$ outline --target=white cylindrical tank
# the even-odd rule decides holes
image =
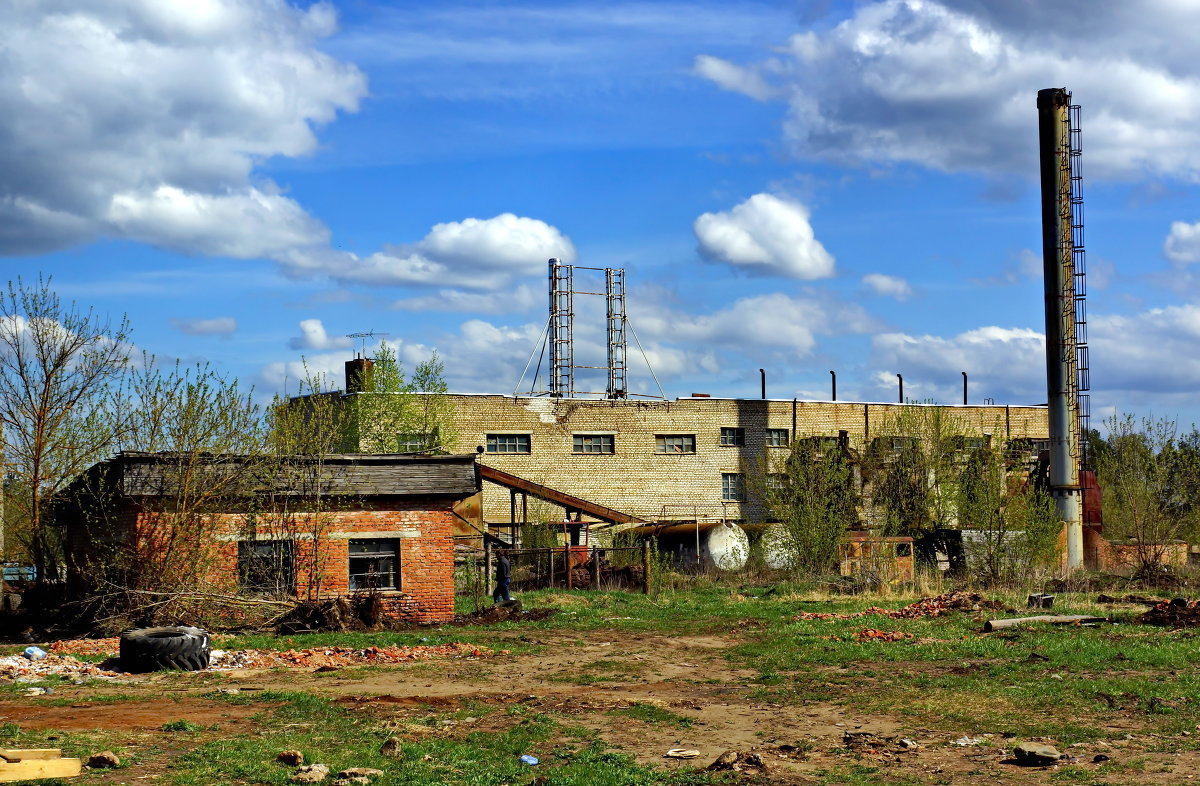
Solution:
[[[791,532],[782,524],[777,523],[769,525],[762,530],[761,537],[761,545],[764,562],[767,567],[774,570],[785,570],[794,567],[796,559],[796,549]]]
[[[749,540],[747,534],[740,526],[730,523],[705,523],[698,526],[686,524],[675,525],[655,533],[659,540],[660,552],[671,554],[681,568],[699,567],[723,570],[737,570],[744,566],[749,554]],[[699,561],[697,557],[697,545],[699,549]]]

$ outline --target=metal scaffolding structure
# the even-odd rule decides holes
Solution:
[[[617,268],[606,268],[607,337],[608,341],[608,382],[606,394],[609,399],[627,399],[626,368],[627,341],[626,336],[627,319],[626,315],[624,270]]]
[[[573,325],[574,319],[574,266],[560,264],[558,259],[550,258],[549,263],[549,299],[550,305],[548,345],[550,352],[550,395],[557,397],[573,397],[575,393],[575,374]]]
[[[526,395],[571,398],[582,396],[600,396],[614,400],[638,396],[665,400],[664,394],[627,317],[625,271],[620,268],[603,268],[566,265],[553,258],[548,261],[549,299],[549,317],[543,333],[545,341],[539,338],[541,353],[532,380],[534,387],[539,383],[542,360],[548,352],[548,390],[529,390]],[[606,365],[582,365],[576,362],[574,342],[575,295],[604,296],[606,303]],[[659,390],[658,395],[630,393],[628,387],[628,335],[633,337]],[[607,377],[605,391],[579,390],[575,370],[604,371]],[[576,289],[575,271],[588,271],[604,274],[605,287],[603,292]],[[536,345],[513,393],[518,393],[538,349]]]

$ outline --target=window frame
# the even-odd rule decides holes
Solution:
[[[572,437],[572,455],[615,455],[615,435],[610,433],[574,433]],[[590,449],[599,446],[598,450]]]
[[[696,455],[696,434],[655,434],[655,455]],[[675,450],[669,449],[674,440],[679,440],[681,449]]]
[[[774,447],[785,448],[790,446],[790,430],[786,428],[765,428],[764,437],[765,444],[769,447]]]
[[[721,427],[719,444],[723,447],[743,447],[745,444],[745,429],[740,427]]]
[[[531,433],[527,432],[511,433],[498,432],[498,433],[485,433],[485,452],[490,455],[531,455]],[[511,440],[516,449],[498,449]]]
[[[403,577],[401,559],[401,538],[355,538],[347,539],[347,590],[353,592],[367,591],[386,592],[396,592],[403,591]],[[356,587],[356,576],[368,577],[388,574],[376,569],[356,573],[353,568],[355,560],[369,560],[372,559],[379,560],[392,559],[392,586],[371,586],[369,582]],[[364,544],[376,544],[375,550],[354,552],[355,543]]]
[[[280,594],[291,595],[295,593],[296,577],[295,540],[281,539],[237,540],[237,590],[239,594]],[[265,574],[278,572],[273,581],[251,582],[251,571],[261,571]]]
[[[735,502],[740,503],[746,501],[746,492],[745,477],[743,473],[729,472],[721,472],[722,488],[721,496],[722,502]]]

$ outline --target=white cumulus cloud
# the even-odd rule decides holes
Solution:
[[[695,220],[693,227],[700,253],[707,258],[727,264],[755,275],[770,275],[809,280],[833,276],[835,265],[834,258],[815,237],[807,208],[800,203],[760,192],[726,212],[704,213]]]
[[[774,92],[789,105],[784,135],[796,155],[863,164],[909,162],[940,171],[974,171],[990,173],[1036,173],[1036,90],[1067,85],[1083,108],[1082,121],[1089,177],[1128,178],[1146,174],[1200,181],[1200,65],[1194,56],[1194,31],[1200,23],[1200,4],[1157,0],[1104,3],[1063,0],[1036,3],[1005,0],[880,0],[856,4],[850,17],[828,29],[799,32],[763,63],[711,65],[695,70],[724,89],[738,90],[760,101]]]
[[[1200,261],[1200,222],[1191,224],[1179,221],[1172,223],[1169,234],[1164,242],[1164,253],[1171,261],[1179,263],[1192,263]]]
[[[321,319],[311,318],[299,322],[301,336],[291,338],[288,343],[289,347],[293,349],[308,349],[322,351],[347,348],[353,345],[353,340],[347,336],[329,336]]]
[[[894,298],[898,301],[902,301],[911,296],[913,291],[910,285],[902,278],[876,273],[863,275],[862,282],[865,287],[872,292],[879,295]]]
[[[356,67],[324,54],[318,44],[336,30],[333,6],[319,2],[301,9],[276,0],[202,0],[180,3],[115,0],[103,3],[63,0],[43,3],[6,3],[0,42],[5,75],[0,88],[0,254],[25,254],[60,248],[102,236],[126,237],[186,252],[240,257],[271,256],[283,245],[324,242],[324,228],[293,201],[274,194],[270,183],[254,181],[255,162],[271,156],[303,156],[316,150],[315,127],[333,120],[339,111],[354,111],[366,91],[366,79]]]

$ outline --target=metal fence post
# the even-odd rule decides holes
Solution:
[[[566,578],[566,588],[570,591],[573,587],[572,574],[573,572],[571,546],[567,544],[564,548],[564,554]]]
[[[484,546],[484,573],[482,582],[483,590],[483,595],[486,596],[490,584],[493,568],[493,554],[491,544],[485,541]]]
[[[597,592],[600,588],[600,562],[602,551],[593,546],[592,550],[591,569],[591,576],[592,590]]]
[[[651,586],[650,569],[650,546],[649,541],[643,542],[642,555],[643,577],[643,593],[649,595]]]

